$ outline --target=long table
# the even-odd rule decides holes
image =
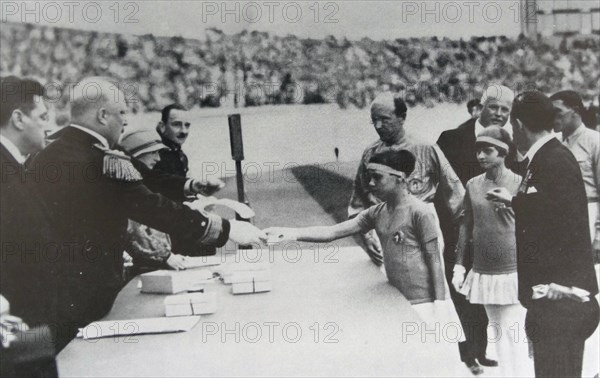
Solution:
[[[202,316],[200,322],[189,332],[168,334],[146,335],[90,340],[75,339],[57,356],[60,377],[89,377],[278,376],[462,376],[468,373],[460,363],[457,346],[442,323],[438,329],[420,333],[422,324],[406,299],[393,287],[359,247],[336,247],[332,245],[303,245],[291,243],[282,248],[247,251],[237,255],[239,261],[253,262],[259,259],[272,265],[273,290],[265,294],[232,295],[230,285],[219,283],[206,286],[206,292],[216,292],[218,299],[218,310],[214,314]],[[136,277],[120,293],[111,311],[103,320],[121,320],[164,316],[163,295],[140,293]],[[237,257],[227,254],[226,258],[230,262]]]

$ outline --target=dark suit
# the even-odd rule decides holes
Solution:
[[[441,133],[437,143],[442,150],[459,178],[464,186],[472,178],[484,173],[477,160],[476,155],[475,143],[476,139],[475,130],[476,119],[469,119],[455,129],[447,130]]]
[[[2,255],[0,265],[0,291],[11,304],[11,314],[20,317],[31,326],[42,324],[53,325],[56,319],[54,311],[55,305],[54,288],[56,276],[56,265],[48,245],[54,241],[50,224],[41,203],[27,183],[32,177],[25,174],[24,168],[8,151],[4,146],[0,144],[1,185],[0,196],[0,238],[2,245]]]
[[[51,242],[49,224],[40,203],[25,184],[24,168],[9,152],[4,146],[0,144],[0,240],[2,244],[2,255],[0,263],[0,292],[10,303],[10,313],[21,318],[27,324],[32,327],[44,324],[51,327],[38,328],[25,332],[16,332],[17,340],[11,343],[10,348],[1,350],[2,360],[1,364],[2,376],[57,377],[54,342],[48,330],[56,328],[57,321],[56,312],[55,267],[44,252],[44,246]]]
[[[533,344],[536,376],[581,376],[584,341],[591,335],[598,323],[598,304],[593,296],[598,292],[591,250],[591,241],[589,232],[587,202],[582,176],[577,162],[572,153],[554,137],[542,146],[533,157],[517,196],[513,198],[512,205],[515,212],[519,287],[519,300],[527,308],[526,331]],[[591,292],[589,303],[579,303],[569,299],[553,301],[545,299],[532,300],[532,285],[556,283],[568,287],[577,287]]]
[[[94,136],[70,126],[62,129],[58,138],[36,156],[30,167],[40,178],[35,188],[46,206],[60,242],[61,252],[59,300],[60,318],[68,325],[63,341],[68,342],[77,328],[102,317],[109,311],[116,296],[122,285],[123,253],[125,245],[128,218],[168,233],[180,236],[185,240],[223,245],[228,237],[229,224],[226,220],[210,219],[201,214],[151,191],[142,184],[140,175],[127,160],[117,160],[125,169],[118,169],[119,175],[130,169],[128,178],[117,177],[107,169],[109,155]]]
[[[465,332],[466,341],[459,343],[459,348],[462,362],[486,356],[487,345],[487,334],[488,318],[483,305],[472,304],[462,295],[456,292],[451,282],[453,268],[456,262],[456,255],[455,251],[458,239],[458,225],[453,224],[452,217],[440,196],[436,196],[434,203],[440,220],[440,226],[445,240],[444,257],[447,281],[450,287],[450,293]],[[477,162],[475,144],[476,139],[475,132],[476,119],[470,119],[455,129],[444,131],[440,136],[437,143],[441,149],[464,186],[472,178],[485,172]],[[463,263],[468,272],[472,266],[472,253],[466,253]]]

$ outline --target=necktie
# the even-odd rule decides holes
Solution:
[[[530,161],[528,157],[521,162],[522,166],[521,171],[525,171],[524,177],[518,189],[519,194],[520,193],[526,193],[527,188],[529,180],[530,180],[533,172],[530,170],[528,168]]]

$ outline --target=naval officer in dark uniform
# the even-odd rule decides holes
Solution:
[[[123,153],[112,150],[127,123],[128,110],[124,95],[114,83],[98,76],[80,81],[73,89],[71,112],[72,124],[61,130],[57,139],[36,156],[31,166],[39,180],[35,187],[47,209],[55,229],[56,238],[61,248],[59,284],[59,313],[62,324],[59,334],[59,348],[63,347],[74,336],[77,329],[106,315],[122,285],[121,279],[127,224],[129,218],[146,225],[196,243],[221,246],[229,239],[242,244],[258,243],[266,238],[263,232],[246,222],[229,221],[213,215],[201,214],[150,190],[142,184],[142,177]]]
[[[189,160],[182,147],[188,138],[193,119],[188,110],[180,104],[175,103],[167,106],[161,111],[161,119],[156,128],[163,144],[168,147],[159,152],[160,160],[151,171],[143,169],[141,172],[148,187],[163,194],[166,183],[171,185],[171,179],[165,180],[166,175],[178,178],[185,181],[183,189],[186,198],[194,198],[198,195],[208,196],[212,195],[224,187],[225,183],[217,178],[209,177],[205,180],[200,180],[196,178],[188,177],[189,167]],[[174,252],[187,255],[215,255],[216,249],[212,246],[195,246],[174,235],[172,239]]]

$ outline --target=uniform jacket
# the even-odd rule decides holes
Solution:
[[[130,159],[134,166],[142,175],[144,184],[152,191],[159,193],[172,200],[178,202],[183,202],[186,198],[184,191],[184,187],[187,180],[184,176],[182,176],[158,170],[149,169],[145,164],[134,158]]]
[[[115,158],[110,159],[111,152],[105,150],[95,137],[79,129],[68,127],[62,129],[58,138],[35,157],[30,167],[40,177],[36,189],[46,207],[57,234],[61,249],[60,284],[60,309],[65,312],[61,318],[84,325],[103,316],[109,311],[116,296],[122,285],[123,253],[126,243],[128,218],[165,232],[203,243],[223,245],[228,237],[229,223],[217,217],[203,215],[151,191],[142,184],[142,177],[125,157],[116,158],[118,169],[108,169],[107,157],[114,164]]]
[[[142,169],[141,172],[144,178],[144,183],[148,185],[152,190],[156,190],[172,199],[179,201],[186,200],[183,188],[187,180],[188,168],[188,158],[179,145],[178,145],[161,135],[162,142],[168,149],[159,150],[160,160],[151,171]],[[172,235],[172,251],[179,254],[198,256],[209,255],[214,255],[216,251],[215,247],[203,245],[196,245],[176,235]],[[181,181],[175,181],[174,177],[179,177]]]
[[[177,175],[181,177],[186,177],[189,169],[188,162],[188,158],[179,145],[174,143],[161,135],[162,143],[170,148],[167,149],[159,150],[160,160],[152,170]]]

